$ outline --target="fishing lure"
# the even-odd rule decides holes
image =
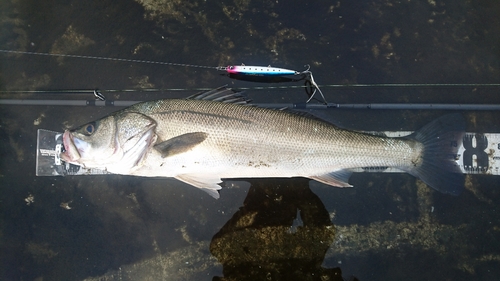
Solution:
[[[306,65],[307,69],[303,71],[298,71],[282,68],[267,66],[247,66],[243,64],[241,65],[232,65],[225,67],[217,67],[218,70],[226,72],[229,77],[235,79],[255,82],[274,83],[305,80],[306,92],[310,98],[305,102],[307,103],[311,101],[316,93],[319,92],[322,97],[325,104],[328,104],[318,85],[315,82],[309,65]]]

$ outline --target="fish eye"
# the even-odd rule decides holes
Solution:
[[[95,123],[93,122],[88,124],[83,127],[83,130],[86,135],[92,135],[95,131]]]

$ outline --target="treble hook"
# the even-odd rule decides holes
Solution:
[[[300,73],[304,75],[306,75],[305,80],[306,92],[309,97],[309,99],[305,103],[309,103],[313,98],[316,93],[316,91],[318,91],[323,99],[324,104],[328,104],[322,92],[319,87],[314,80],[313,76],[311,71],[309,71],[310,67],[309,65],[304,65],[308,68]],[[314,90],[313,88],[314,85]]]

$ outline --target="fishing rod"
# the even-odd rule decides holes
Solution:
[[[291,109],[355,109],[362,110],[366,109],[377,110],[459,110],[496,111],[500,110],[500,104],[451,104],[409,103],[371,103],[347,104],[329,103],[325,104],[307,103],[304,102],[300,103],[250,103],[253,105],[261,107],[280,109],[286,108]],[[143,101],[138,101],[102,100],[98,99],[92,100],[44,100],[22,99],[0,99],[0,105],[13,105],[36,106],[89,106],[112,107],[126,107]]]

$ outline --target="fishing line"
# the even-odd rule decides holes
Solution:
[[[154,64],[163,65],[178,66],[199,68],[212,69],[217,69],[217,67],[207,66],[188,64],[176,63],[168,62],[152,61],[146,60],[126,59],[122,58],[102,57],[97,56],[75,55],[70,54],[48,53],[34,52],[22,51],[6,50],[0,49],[0,52],[7,53],[21,54],[28,55],[50,56],[57,57],[77,58],[84,59],[89,59],[102,60],[113,61],[126,62],[139,63]]]
[[[198,88],[152,88],[130,89],[105,89],[99,90],[106,93],[119,92],[157,92],[180,91],[206,91],[213,90],[213,87],[202,87]],[[24,93],[55,94],[69,94],[73,93],[78,94],[78,93],[85,94],[91,93],[95,90],[86,89],[81,90],[0,90],[0,93]],[[284,89],[305,88],[306,86],[299,85],[297,86],[270,86],[248,87],[233,87],[233,89],[238,90],[257,90],[280,89]]]
[[[384,84],[334,84],[318,85],[324,88],[401,88],[399,87],[408,88],[412,87],[417,88],[424,88],[428,87],[431,88],[470,88],[481,87],[485,88],[490,87],[500,87],[500,84],[489,83],[487,84],[476,84],[472,83],[468,84],[424,84],[406,83],[393,84],[388,83]],[[212,87],[201,87],[197,88],[152,88],[130,89],[104,89],[100,91],[108,93],[115,92],[156,92],[179,91],[205,91],[212,90]],[[87,90],[82,90],[0,90],[0,93],[38,93],[42,94],[51,93],[57,94],[82,93],[86,94],[94,92],[91,90]],[[266,86],[244,87],[239,87],[233,88],[239,90],[252,90],[295,89],[305,88],[308,86],[300,85],[296,85],[294,86],[290,85],[288,86]]]
[[[440,87],[444,88],[449,87],[499,87],[500,83],[458,83],[456,84],[450,83],[395,83],[382,83],[378,84],[337,84],[321,85],[321,87],[325,87],[348,88],[368,88],[403,87],[408,87],[406,88],[413,87],[417,88],[430,87]]]
[[[210,69],[214,69],[219,70],[225,67],[215,66],[205,66],[201,65],[154,61],[107,57],[80,55],[36,52],[22,51],[0,49],[0,52],[5,53],[45,56],[62,57],[73,58],[102,60],[123,62],[140,63],[163,65],[188,67]],[[423,87],[500,87],[500,83],[381,83],[357,84],[330,84],[320,85],[321,87],[340,88],[365,88],[416,87],[416,88]],[[167,88],[165,89],[125,89],[121,90],[115,89],[106,90],[107,92],[111,91],[118,92],[116,91],[135,92],[148,91],[152,92],[157,91],[179,91],[202,90],[208,90],[212,88]],[[240,87],[237,89],[247,90],[284,89],[305,88],[308,86],[266,86],[264,87]],[[21,91],[28,93],[42,93],[45,91]],[[76,91],[64,91],[67,92],[89,92],[85,90],[80,91],[74,90]],[[15,91],[7,91],[10,92],[17,92]]]

